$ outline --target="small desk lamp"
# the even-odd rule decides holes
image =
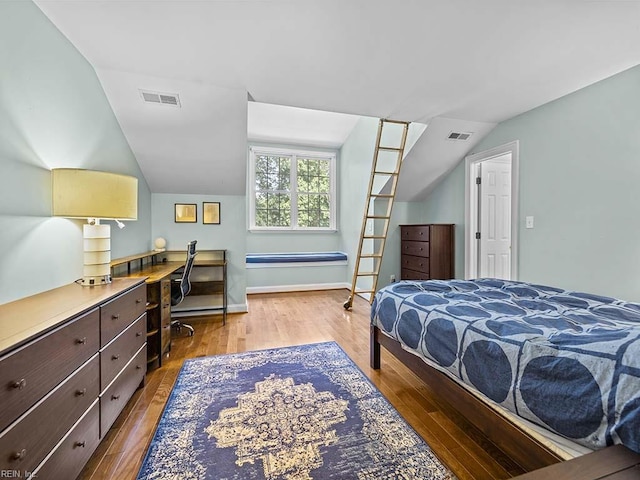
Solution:
[[[111,284],[110,225],[100,223],[101,219],[115,220],[121,229],[123,225],[119,220],[137,220],[137,187],[138,179],[134,177],[106,172],[77,169],[52,169],[53,215],[70,218],[86,218],[89,222],[83,225],[84,257],[83,277],[80,283],[84,286]]]

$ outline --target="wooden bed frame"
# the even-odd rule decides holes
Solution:
[[[384,347],[428,385],[437,395],[448,403],[467,419],[471,423],[482,431],[490,441],[517,463],[526,471],[531,471],[563,461],[561,457],[494,410],[442,372],[430,366],[417,356],[403,349],[400,343],[381,333],[376,326],[371,326],[370,337],[370,366],[374,369],[380,369],[380,345]]]

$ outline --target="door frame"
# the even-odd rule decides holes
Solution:
[[[465,279],[478,278],[478,242],[474,236],[478,229],[478,197],[476,193],[475,172],[479,163],[510,153],[511,157],[511,280],[518,280],[518,222],[519,214],[518,210],[519,200],[519,140],[495,147],[488,150],[465,156]]]

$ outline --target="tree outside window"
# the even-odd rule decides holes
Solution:
[[[335,199],[334,190],[335,154],[323,152],[298,152],[291,150],[280,150],[254,147],[251,152],[253,185],[252,198],[252,229],[325,230],[335,229]]]

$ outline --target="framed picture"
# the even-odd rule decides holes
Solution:
[[[175,223],[197,223],[197,204],[174,204],[175,212]]]
[[[203,224],[220,224],[220,202],[203,202]]]

